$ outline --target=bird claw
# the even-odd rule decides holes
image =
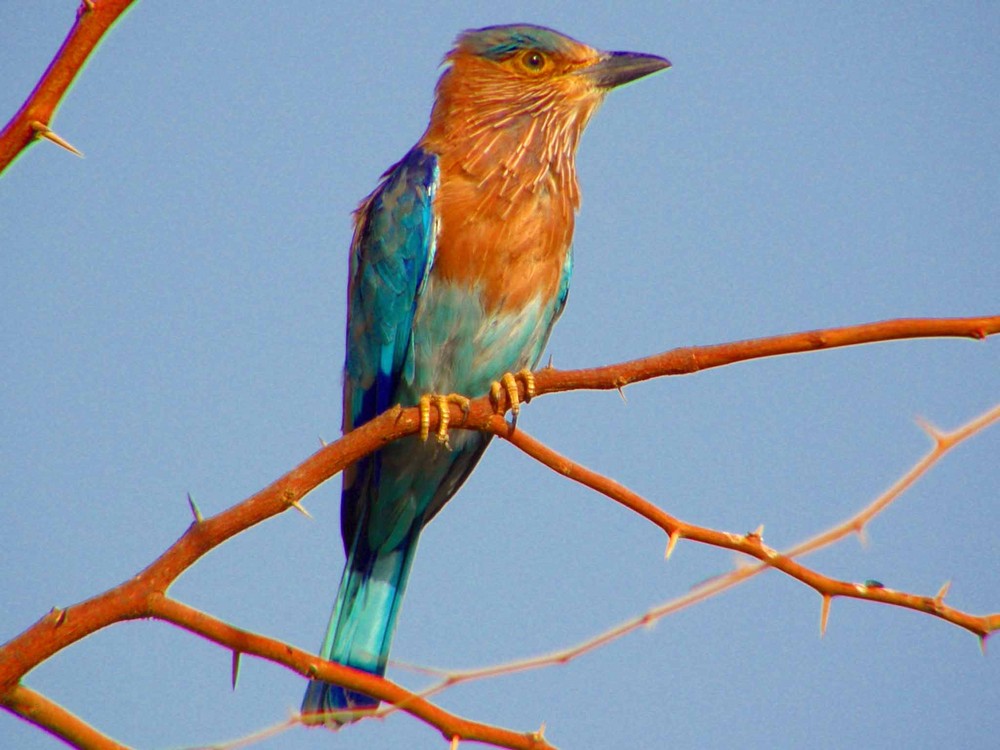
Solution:
[[[460,394],[452,393],[447,395],[437,394],[426,394],[420,397],[418,404],[420,413],[420,429],[419,434],[422,441],[426,442],[430,433],[430,410],[432,405],[436,408],[439,414],[439,424],[435,434],[438,443],[449,447],[448,432],[450,421],[450,405],[455,404],[462,410],[463,419],[467,418],[470,410],[470,399]]]
[[[509,372],[504,374],[499,381],[495,381],[491,384],[490,397],[495,412],[500,415],[503,411],[503,403],[501,399],[501,392],[505,393],[515,420],[519,414],[521,402],[518,385],[518,378],[523,383],[525,395],[523,402],[528,404],[535,394],[535,380],[532,371],[526,368],[514,374]]]

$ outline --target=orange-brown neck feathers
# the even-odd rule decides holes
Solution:
[[[562,36],[558,46],[528,46],[491,52],[478,37],[466,36],[461,37],[446,59],[449,66],[438,83],[431,121],[420,144],[440,156],[443,175],[457,169],[477,184],[492,201],[513,202],[524,190],[561,193],[575,211],[579,203],[574,160],[579,138],[604,95],[573,71],[590,64],[600,56],[596,50]]]
[[[597,51],[549,29],[524,25],[481,29],[463,34],[446,58],[447,67],[438,84],[430,123],[419,145],[437,155],[441,178],[435,204],[440,226],[434,269],[439,280],[477,289],[484,309],[514,313],[557,297],[573,233],[574,215],[580,200],[574,161],[580,135],[603,98],[603,91],[578,72],[601,59]]]

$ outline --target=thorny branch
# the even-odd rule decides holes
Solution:
[[[0,173],[37,139],[44,138],[79,156],[83,155],[53,131],[50,126],[56,110],[89,56],[107,31],[135,0],[82,0],[77,13],[76,20],[62,45],[40,80],[22,106],[0,133]]]
[[[350,464],[391,441],[419,431],[419,410],[397,407],[319,451],[263,491],[206,520],[192,505],[195,520],[177,542],[135,577],[110,590],[64,610],[55,609],[0,648],[0,706],[81,748],[117,748],[122,746],[20,682],[29,671],[74,642],[113,623],[150,616],[170,622],[238,652],[256,655],[286,666],[306,676],[318,676],[377,697],[438,728],[449,741],[458,738],[512,748],[550,748],[542,733],[518,733],[457,717],[389,681],[326,661],[280,642],[233,627],[165,596],[172,582],[205,553],[235,535],[298,504],[306,494]],[[680,537],[746,553],[760,561],[758,566],[738,570],[691,594],[700,599],[766,568],[775,568],[814,588],[824,597],[823,622],[832,596],[850,596],[924,611],[967,629],[983,638],[1000,627],[1000,614],[977,617],[943,605],[943,592],[927,597],[831,579],[801,565],[794,558],[863,528],[866,522],[917,477],[913,472],[901,479],[897,489],[839,527],[783,554],[766,547],[759,533],[734,534],[707,529],[676,519],[612,480],[585,469],[505,423],[486,397],[474,401],[467,416],[453,406],[451,425],[497,433],[556,470],[611,497],[661,527],[668,535],[668,552]],[[760,357],[885,340],[934,336],[983,338],[1000,331],[1000,316],[957,319],[912,319],[809,332],[706,347],[689,347],[618,365],[568,372],[547,368],[535,374],[536,395],[583,388],[610,389],[654,377],[686,373]],[[938,446],[913,471],[922,470],[960,440],[998,419],[997,409],[970,425],[949,435],[931,431]],[[548,658],[550,664],[565,661],[638,626],[628,623],[587,643]],[[679,605],[671,602],[638,618],[639,624],[659,618]],[[508,672],[539,665],[534,660],[507,665]],[[445,680],[449,685],[472,677],[462,676]]]
[[[729,573],[714,577],[681,596],[661,604],[642,614],[575,645],[547,654],[470,670],[442,670],[394,662],[398,666],[439,677],[439,682],[419,692],[422,697],[428,698],[458,684],[567,663],[669,615],[719,594],[769,569],[778,567],[773,561],[781,558],[793,560],[829,546],[851,534],[863,535],[866,525],[893,502],[957,445],[1000,421],[1000,405],[950,432],[944,433],[928,425],[923,425],[933,442],[931,450],[885,492],[843,522],[783,552],[764,547],[761,531],[740,535],[727,534],[733,543],[732,548],[759,560],[757,564],[740,566]],[[670,556],[679,537],[709,544],[718,532],[674,519],[623,486],[564,457],[523,432],[499,420],[494,432],[549,468],[602,494],[645,517],[668,534],[666,557]],[[1000,613],[981,616],[970,615],[943,604],[949,586],[944,584],[934,597],[916,596],[870,583],[864,584],[840,581],[809,571],[810,579],[803,579],[792,571],[784,570],[787,574],[814,588],[822,597],[820,630],[825,632],[830,600],[836,596],[862,598],[926,612],[972,632],[984,643],[987,636],[1000,629]],[[398,709],[389,706],[380,712],[386,714]]]

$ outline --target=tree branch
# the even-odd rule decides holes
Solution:
[[[430,697],[448,688],[464,683],[567,663],[681,610],[719,594],[769,569],[771,565],[769,559],[756,564],[742,566],[726,574],[716,576],[685,593],[580,643],[554,652],[480,668],[461,670],[436,669],[393,661],[394,665],[439,677],[439,682],[419,692],[422,697]],[[796,545],[778,554],[788,558],[800,557],[831,545],[852,533],[862,534],[866,524],[894,501],[957,445],[1000,421],[1000,405],[949,433],[925,427],[934,442],[933,448],[885,492],[855,514],[836,526]],[[518,430],[511,432],[511,442],[534,458],[555,471],[619,502],[634,510],[627,495],[621,498],[588,480],[594,478],[606,479],[570,461],[569,474],[565,474],[565,459]],[[946,583],[931,600],[942,618],[964,628],[964,622],[955,623],[951,615],[957,612],[942,605],[948,588]],[[1000,613],[977,618],[985,635],[973,629],[983,643],[988,635],[1000,629]],[[819,592],[825,598],[821,613],[821,630],[825,629],[829,598],[825,592]],[[907,603],[894,600],[887,603],[905,607]],[[668,541],[668,555],[672,548]]]
[[[659,354],[613,365],[572,371],[561,371],[546,367],[536,374],[536,393],[541,394],[569,390],[592,389],[602,390],[619,389],[629,384],[663,376],[691,374],[705,370],[754,359],[880,342],[918,338],[955,337],[980,340],[1000,332],[1000,315],[964,318],[923,318],[897,319],[843,327],[814,330],[714,345],[678,348]]]
[[[389,680],[333,662],[326,661],[315,655],[276,640],[236,628],[208,614],[165,596],[153,596],[150,600],[150,616],[169,622],[216,643],[233,648],[241,653],[252,654],[289,668],[304,676],[324,679],[389,702],[442,732],[446,740],[459,737],[466,741],[474,741],[517,750],[552,750],[550,746],[539,733],[519,733],[456,716]]]
[[[0,173],[38,138],[45,138],[77,154],[82,155],[49,128],[56,110],[89,56],[108,30],[135,0],[84,0],[79,7],[74,25],[38,83],[19,110],[0,133]]]
[[[549,748],[540,733],[520,734],[455,717],[390,682],[322,660],[274,640],[241,631],[165,597],[172,582],[204,554],[235,535],[298,504],[306,494],[347,466],[391,441],[419,431],[419,409],[395,407],[323,449],[252,497],[206,520],[192,507],[196,520],[173,545],[135,577],[110,590],[64,610],[55,609],[0,648],[0,705],[83,747],[120,747],[47,699],[19,684],[25,674],[54,654],[86,636],[116,622],[145,617],[161,617],[241,652],[258,654],[308,675],[315,675],[379,697],[439,728],[445,735],[513,747]],[[755,358],[878,341],[935,336],[982,338],[1000,331],[1000,316],[974,318],[897,320],[703,347],[690,347],[616,365],[576,371],[544,369],[535,375],[536,395],[576,389],[611,389],[659,376],[684,374]],[[616,499],[660,526],[674,540],[685,538],[743,552],[812,586],[828,601],[831,596],[850,596],[904,606],[939,616],[982,636],[997,628],[998,615],[979,619],[944,606],[941,597],[922,597],[827,578],[766,547],[758,534],[733,535],[700,527],[676,519],[625,488],[568,460],[507,424],[486,397],[473,401],[467,416],[452,406],[451,426],[488,431],[503,436],[565,474]],[[431,410],[432,429],[440,418]]]
[[[63,740],[67,743],[83,750],[130,750],[127,746],[118,743],[97,730],[69,711],[43,695],[23,685],[16,686],[0,696],[0,705],[45,731]]]
[[[852,533],[861,533],[868,522],[894,500],[932,465],[957,444],[1000,420],[1000,405],[951,433],[929,432],[935,442],[931,451],[887,492],[850,519],[783,554],[763,544],[762,529],[744,534],[733,534],[695,525],[675,518],[616,481],[582,466],[501,420],[493,420],[491,432],[507,440],[530,456],[558,473],[606,496],[648,520],[668,534],[666,556],[670,555],[678,539],[685,539],[739,552],[760,561],[761,565],[751,569],[753,575],[766,568],[774,568],[811,587],[826,600],[839,596],[874,601],[927,613],[970,631],[982,640],[1000,628],[1000,612],[981,616],[969,614],[943,604],[945,590],[932,597],[892,590],[879,585],[868,585],[833,579],[808,568],[792,559],[826,546]],[[750,576],[741,574],[739,581]]]

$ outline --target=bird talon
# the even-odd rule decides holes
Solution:
[[[430,422],[430,413],[431,395],[426,394],[420,397],[418,404],[420,412],[420,429],[419,433],[421,441],[426,442],[429,436]]]
[[[520,377],[525,387],[525,395],[523,401],[527,404],[533,399],[536,394],[535,378],[533,373],[530,369],[524,368],[517,373],[517,377]]]
[[[437,442],[448,447],[448,429],[450,421],[450,410],[447,396],[437,395],[432,398],[439,413],[439,423],[436,435]]]
[[[502,412],[502,405],[500,399],[501,389],[501,385],[499,381],[492,381],[490,388],[489,397],[495,413],[500,415]]]
[[[426,394],[420,397],[418,404],[420,411],[420,439],[426,443],[430,433],[430,411],[432,404],[437,409],[439,416],[438,428],[435,433],[438,443],[450,447],[449,443],[450,405],[455,404],[460,408],[463,414],[463,421],[467,419],[471,406],[471,400],[460,394],[452,393],[447,395],[437,394]]]
[[[524,394],[523,403],[529,403],[536,393],[535,379],[533,374],[529,369],[525,368],[515,374],[510,372],[504,373],[499,381],[495,381],[491,384],[490,393],[490,399],[496,413],[499,414],[503,412],[501,397],[502,392],[506,394],[510,409],[515,419],[519,414],[522,401],[519,394],[518,379],[524,384]]]
[[[520,399],[517,381],[514,375],[508,372],[503,375],[501,380],[501,384],[507,395],[513,417],[516,419],[520,411]]]

